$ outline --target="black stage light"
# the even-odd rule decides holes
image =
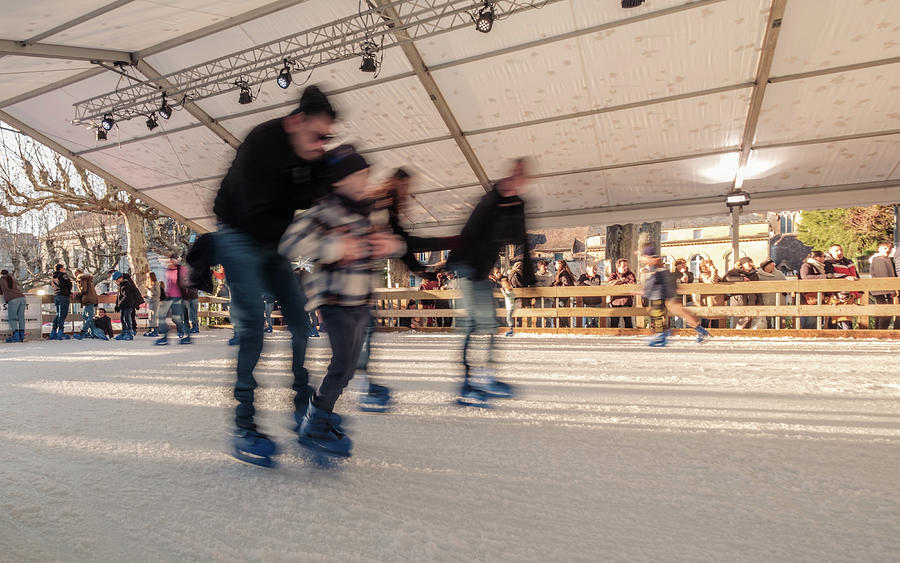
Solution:
[[[158,122],[154,115],[151,114],[148,118],[146,122],[146,127],[147,125],[148,130],[152,130],[158,126]]]
[[[495,18],[493,2],[485,1],[484,5],[479,14],[476,20],[476,30],[483,33],[487,33],[491,31]]]
[[[101,125],[103,129],[107,131],[111,130],[115,122],[115,121],[112,115],[108,113],[105,113],[101,121]]]
[[[360,68],[360,71],[368,73],[373,73],[377,71],[377,64],[375,54],[366,52],[363,56],[362,61]]]
[[[645,0],[621,0],[621,6],[626,9],[630,8],[634,8],[639,6],[643,4]]]
[[[96,140],[99,141],[106,141],[107,139],[107,132],[102,127],[98,127],[96,131]]]
[[[292,78],[290,70],[289,62],[285,59],[283,68],[280,72],[276,80],[278,86],[283,89],[287,89],[292,82]]]
[[[168,120],[171,116],[173,111],[172,107],[167,103],[166,95],[164,93],[162,99],[162,103],[158,111],[159,115],[164,119]]]
[[[249,104],[254,100],[250,87],[249,83],[243,79],[236,80],[233,84],[240,89],[239,100],[239,104]]]

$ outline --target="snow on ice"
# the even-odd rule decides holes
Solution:
[[[148,338],[129,342],[36,342],[0,347],[0,555],[3,561],[195,561],[888,561],[900,554],[900,394],[897,347],[894,342],[718,339],[701,346],[680,338],[664,350],[647,349],[641,339],[521,335],[501,341],[498,369],[522,394],[491,409],[462,408],[453,404],[460,377],[457,335],[377,334],[371,370],[378,381],[395,389],[396,407],[391,414],[355,414],[347,397],[337,405],[356,444],[354,457],[327,470],[311,465],[292,441],[288,339],[283,333],[267,337],[267,348],[257,369],[259,422],[284,448],[276,470],[240,465],[226,454],[226,433],[231,424],[234,349],[224,344],[229,334],[215,331],[201,335],[192,347],[154,348]],[[322,376],[329,355],[326,339],[312,339],[307,364],[315,380]]]

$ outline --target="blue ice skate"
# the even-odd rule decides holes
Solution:
[[[184,345],[188,345],[194,343],[189,335],[185,335],[184,337],[179,339],[179,344]]]
[[[465,380],[461,389],[456,403],[462,406],[470,406],[490,409],[491,405],[488,401],[491,396],[483,387],[470,381]]]
[[[158,337],[159,335],[158,328],[155,327],[150,329],[144,333],[143,334],[144,337]]]
[[[493,397],[500,398],[514,398],[515,392],[511,385],[497,379],[495,370],[488,368],[471,368],[470,375],[480,380],[478,384],[479,388]]]
[[[154,345],[161,346],[165,346],[169,344],[168,340],[167,335],[164,334],[161,338],[157,339],[154,343]]]
[[[236,346],[240,344],[239,336],[236,333],[230,340],[229,338],[228,345],[231,346]]]
[[[241,429],[237,429],[232,433],[233,443],[233,447],[232,456],[241,461],[250,464],[263,467],[271,467],[275,465],[275,461],[271,458],[278,453],[277,445],[267,436],[255,430]]]
[[[701,343],[705,342],[710,338],[710,334],[705,328],[701,326],[697,326],[695,329],[697,333],[696,342]]]
[[[298,443],[311,453],[337,457],[349,457],[352,451],[353,443],[343,430],[332,417],[332,413],[317,407],[311,401],[298,433]]]
[[[667,339],[669,335],[669,331],[664,331],[659,333],[652,335],[647,344],[650,347],[665,347],[667,343]]]
[[[360,395],[359,400],[359,407],[361,411],[368,412],[378,412],[382,413],[388,411],[391,400],[390,389],[384,386],[370,383],[367,392]]]

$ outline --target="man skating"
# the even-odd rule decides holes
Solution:
[[[460,391],[460,402],[466,404],[483,404],[490,396],[511,397],[513,393],[509,385],[497,380],[492,365],[495,332],[497,328],[496,308],[491,281],[487,279],[502,247],[507,244],[521,245],[523,252],[523,285],[534,285],[534,267],[529,253],[525,220],[524,201],[518,196],[526,181],[527,159],[517,159],[512,165],[510,175],[497,183],[492,190],[483,196],[462,229],[460,248],[452,251],[448,259],[449,267],[458,271],[460,287],[463,293],[467,317],[463,323],[465,335],[462,353],[462,362],[464,369],[464,381]],[[476,347],[473,341],[475,335],[483,336],[487,341],[483,346],[481,365],[476,367],[472,357]]]
[[[292,338],[295,419],[302,422],[309,400],[308,373],[304,366],[308,332],[308,318],[304,308],[306,300],[287,259],[278,254],[277,245],[297,209],[308,209],[317,198],[329,190],[322,158],[337,114],[326,97],[315,85],[305,88],[298,108],[288,116],[263,123],[252,130],[240,147],[216,197],[214,208],[219,224],[215,245],[216,262],[221,263],[227,272],[231,295],[231,315],[236,321],[239,346],[234,396],[237,401],[234,438],[235,457],[251,463],[268,466],[277,450],[275,443],[258,429],[254,419],[254,392],[257,386],[253,373],[263,347],[263,293],[271,294],[279,301]]]
[[[665,347],[669,333],[667,325],[668,312],[683,319],[687,324],[697,332],[697,342],[703,342],[709,338],[709,333],[701,326],[698,318],[681,304],[677,298],[675,282],[669,270],[664,266],[662,258],[651,245],[643,249],[642,254],[647,266],[650,270],[645,280],[643,296],[649,301],[651,327],[653,334],[647,345],[654,347]]]

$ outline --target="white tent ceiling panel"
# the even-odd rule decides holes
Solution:
[[[733,0],[675,14],[665,18],[644,21],[578,38],[594,107],[605,107],[749,82],[754,79],[767,13],[768,0]]]
[[[434,217],[420,204],[415,196],[410,196],[404,206],[402,213],[405,220],[412,224],[431,223],[438,221],[438,218]]]
[[[475,186],[440,192],[431,193],[426,197],[418,198],[418,203],[424,207],[430,215],[442,221],[463,221],[468,217],[478,200],[486,192],[479,186]]]
[[[42,0],[40,1],[5,1],[0,4],[0,8],[3,12],[3,16],[0,20],[0,37],[13,40],[25,40],[43,33],[77,18],[83,14],[99,8],[109,3],[109,0],[80,0],[76,2],[69,0]]]
[[[66,60],[17,56],[5,56],[0,58],[0,100],[9,99],[15,96],[38,88],[77,74],[94,67],[91,63],[83,61]]]
[[[174,209],[178,209],[181,214],[189,218],[194,217],[205,217],[210,215],[213,201],[215,194],[195,187],[190,184],[186,184],[173,187],[153,190],[147,194],[162,204]]]
[[[751,92],[750,88],[739,90],[598,115],[594,117],[598,134],[600,150],[604,164],[617,164],[692,154],[739,146],[746,119],[747,109]]]
[[[301,0],[297,5],[279,11],[269,16],[252,20],[241,25],[245,33],[257,44],[262,44],[306,30],[321,26],[333,21],[357,15],[359,3],[349,0]],[[364,10],[366,2],[361,2]]]
[[[92,19],[45,39],[47,43],[72,46],[104,48],[131,51],[140,50],[228,18],[267,3],[265,0],[134,0],[106,14],[101,18]]]
[[[599,137],[593,117],[584,117],[471,136],[468,139],[490,178],[502,178],[508,171],[509,159],[530,154],[535,160],[535,173],[547,173],[599,166],[602,162],[599,146]]]
[[[481,61],[437,71],[432,74],[463,129],[471,130],[570,113],[591,109],[591,101],[588,95],[585,76],[581,64],[577,40],[573,39],[549,45],[508,54],[486,63]]]
[[[255,45],[240,26],[236,26],[218,32],[209,36],[176,46],[150,56],[145,59],[154,69],[163,74],[174,72],[213,60],[217,59],[231,52],[251,48]],[[228,47],[223,49],[223,45]]]
[[[220,120],[220,124],[222,125],[239,140],[243,141],[252,129],[258,125],[269,120],[284,117],[294,108],[284,107],[278,108],[231,119],[225,118]]]
[[[780,83],[771,84],[767,89],[756,138],[756,143],[766,143],[821,138],[875,131],[900,129],[900,64],[883,66]]]
[[[779,76],[859,63],[867,61],[900,56],[900,14],[897,0],[789,0],[780,33],[772,70],[773,76]]]
[[[204,228],[208,231],[216,231],[216,218],[205,218],[203,219],[196,219],[193,221],[201,227]]]
[[[412,141],[448,135],[448,130],[418,79],[411,77],[370,88],[355,90],[332,97],[332,102],[341,115],[341,120],[335,130],[343,140],[354,143],[361,149],[377,148]]]
[[[206,128],[196,128],[117,147],[113,146],[106,150],[87,154],[86,158],[114,174],[138,189],[224,174],[234,156],[235,151]]]
[[[577,29],[571,5],[566,2],[558,2],[536,10],[531,10],[517,14],[509,19],[495,21],[492,32],[487,34],[477,32],[473,26],[417,41],[416,46],[427,66],[432,66],[484,54],[519,45],[542,38],[556,36]],[[591,12],[596,8],[597,0],[588,0],[592,5]]]
[[[591,172],[536,179],[526,185],[523,195],[527,201],[527,211],[531,213],[552,212],[582,207],[587,208],[606,206],[609,202],[606,187],[606,181],[605,174],[601,171]]]
[[[413,191],[475,183],[477,181],[472,171],[458,147],[452,140],[429,143],[417,146],[370,153],[365,155],[367,160],[378,169],[374,171],[377,177],[392,169],[399,167],[407,167],[415,176]]]
[[[744,186],[747,191],[764,191],[795,187],[826,186],[887,180],[900,164],[900,135],[889,136],[792,147],[754,150],[747,168],[757,172],[747,176]],[[900,187],[896,190],[900,198]]]
[[[721,165],[722,158],[718,156],[709,156],[664,163],[638,166],[604,171],[609,205],[626,205],[635,203],[662,202],[723,194],[728,191],[730,182],[716,177],[711,173]]]

